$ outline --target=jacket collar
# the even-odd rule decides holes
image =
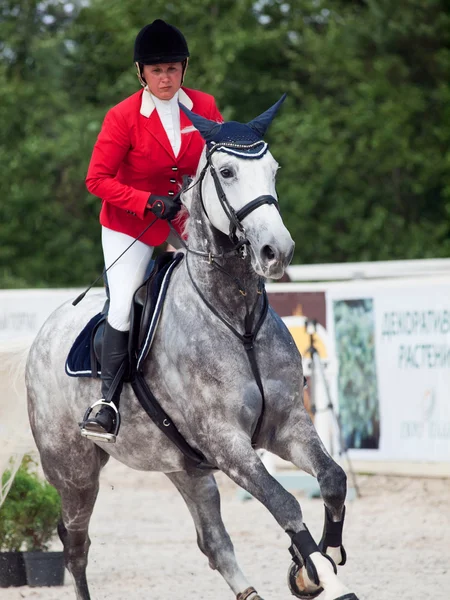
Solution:
[[[151,94],[148,89],[148,86],[146,86],[143,91],[142,96],[140,112],[145,117],[149,118],[156,107],[153,101]],[[186,106],[190,110],[192,109],[193,103],[191,99],[184,90],[183,88],[180,88],[179,93],[178,91],[179,102]]]

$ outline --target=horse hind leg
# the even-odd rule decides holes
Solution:
[[[90,542],[88,531],[89,524],[99,489],[99,477],[101,468],[105,465],[109,457],[105,452],[91,442],[80,438],[76,440],[65,440],[71,452],[41,451],[41,462],[47,478],[60,494],[62,503],[62,516],[58,528],[58,533],[64,547],[65,563],[73,579],[77,600],[90,600],[90,595],[86,575]]]
[[[193,477],[184,472],[167,473],[168,478],[172,481],[184,499],[193,518],[197,534],[197,540],[199,548],[208,557],[210,568],[218,570],[229,586],[236,595],[237,600],[262,600],[243,574],[236,560],[233,545],[223,523],[220,512],[220,494],[214,476],[208,475]]]

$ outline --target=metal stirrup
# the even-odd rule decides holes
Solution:
[[[111,401],[105,401],[104,399],[100,399],[92,404],[87,410],[83,418],[83,421],[80,423],[82,436],[97,441],[101,441],[109,443],[115,443],[120,428],[121,420],[119,411],[115,404]],[[101,405],[108,406],[114,410],[116,414],[116,424],[113,433],[104,433],[92,432],[85,428],[86,423],[94,408]]]

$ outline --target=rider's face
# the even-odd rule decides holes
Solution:
[[[180,89],[182,80],[182,62],[177,62],[175,63],[163,63],[151,65],[144,65],[143,70],[143,76],[151,93],[158,98],[162,100],[170,100],[176,93]]]

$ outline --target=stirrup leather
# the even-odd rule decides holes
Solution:
[[[91,405],[84,414],[83,421],[79,424],[81,428],[81,435],[94,441],[100,441],[110,443],[115,443],[120,428],[121,420],[120,414],[118,409],[112,401],[108,402],[103,399],[100,399]],[[112,433],[104,433],[92,432],[85,428],[86,423],[90,416],[94,408],[101,405],[108,406],[114,410],[116,414],[116,422],[114,430]]]

